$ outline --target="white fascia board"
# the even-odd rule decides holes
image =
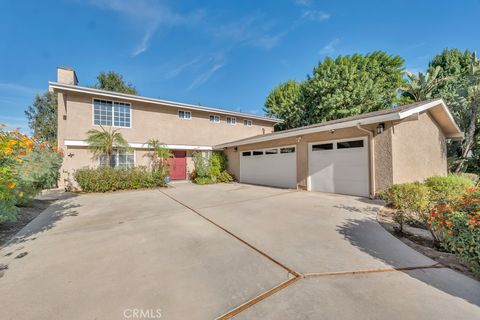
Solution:
[[[284,121],[280,119],[259,116],[238,112],[225,110],[217,108],[206,107],[158,99],[139,96],[128,94],[112,92],[75,85],[71,85],[54,82],[49,82],[49,91],[53,91],[53,89],[65,90],[67,91],[90,94],[117,99],[121,98],[133,101],[148,103],[158,104],[166,106],[184,109],[201,111],[226,115],[242,117],[242,118],[253,119],[276,123],[283,123]]]
[[[285,138],[314,133],[346,128],[352,127],[356,127],[358,125],[366,125],[376,123],[398,120],[400,120],[399,113],[394,113],[392,114],[382,115],[369,118],[355,120],[329,125],[319,127],[307,128],[290,132],[281,133],[265,137],[260,136],[256,138],[243,141],[221,144],[214,147],[218,148],[222,148],[243,145]]]
[[[237,142],[233,142],[217,145],[216,148],[221,148],[244,145],[291,137],[307,134],[327,131],[345,128],[354,127],[358,125],[365,125],[390,121],[401,120],[429,109],[440,104],[458,131],[458,134],[449,136],[450,139],[463,139],[463,134],[457,125],[453,117],[442,99],[438,99],[403,112],[399,111],[399,112],[360,119],[329,125],[317,127],[301,129],[290,132],[280,133],[265,137],[259,136],[259,137]]]
[[[164,147],[174,150],[195,150],[210,151],[214,149],[210,146],[201,146],[187,145],[183,145],[165,144]],[[89,146],[88,142],[87,142],[83,140],[64,140],[64,145],[67,146],[88,147]],[[129,147],[136,149],[150,149],[148,145],[149,144],[135,143],[129,143]]]

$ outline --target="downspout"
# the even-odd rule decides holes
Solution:
[[[376,189],[375,182],[375,158],[374,153],[375,155],[374,144],[374,136],[373,132],[362,127],[361,124],[357,124],[357,128],[362,131],[367,133],[369,137],[369,154],[370,162],[369,160],[370,166],[370,198],[373,199],[375,198]]]

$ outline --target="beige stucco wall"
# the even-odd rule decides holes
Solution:
[[[177,113],[180,108],[143,103],[132,102],[131,110],[132,114],[132,128],[120,128],[119,130],[129,143],[144,143],[154,137],[167,144],[202,146],[211,146],[273,131],[273,122],[252,119],[252,127],[244,126],[242,117],[236,117],[237,125],[227,125],[225,115],[220,115],[221,122],[217,124],[209,122],[209,115],[214,113],[192,110],[192,120],[179,119]],[[87,136],[87,131],[91,129],[97,129],[101,127],[93,124],[93,95],[67,93],[66,110],[63,114],[68,119],[59,118],[59,125],[65,130],[60,130],[60,140],[85,140]]]
[[[321,132],[303,135],[264,142],[246,145],[238,146],[236,153],[233,147],[227,148],[226,151],[229,161],[229,171],[239,178],[240,168],[240,155],[242,151],[292,145],[296,145],[297,165],[297,187],[300,189],[307,189],[308,167],[308,144],[314,142],[324,141],[357,137],[364,137],[368,134],[356,128],[337,129],[334,133],[328,132]],[[381,169],[378,173],[379,177],[376,179],[382,179],[381,175],[385,174]],[[367,129],[372,130],[375,128],[368,125]],[[380,153],[380,158],[382,161],[382,156]]]
[[[418,121],[406,121],[398,123],[385,123],[384,133],[376,134],[375,129],[377,124],[363,127],[373,133],[374,181],[374,186],[376,194],[396,183],[420,181],[430,176],[447,174],[446,142],[443,134],[438,126],[428,114],[420,114]],[[232,147],[226,148],[226,153],[229,159],[229,171],[239,178],[240,171],[240,155],[242,151],[289,145],[295,145],[297,149],[297,188],[302,189],[307,189],[308,167],[308,143],[315,142],[366,136],[369,134],[354,127],[350,128],[337,130],[333,133],[323,132],[246,145],[238,146],[238,152]],[[370,180],[371,189],[373,187]]]
[[[394,126],[392,133],[393,177],[393,183],[401,183],[417,181],[421,181],[428,177],[438,175],[447,175],[448,171],[447,162],[447,150],[445,137],[438,125],[429,114],[426,112],[419,115],[418,121],[406,121]]]
[[[161,106],[152,104],[131,102],[132,128],[118,128],[124,138],[130,143],[145,143],[150,139],[155,138],[165,144],[178,145],[201,146],[211,147],[218,144],[266,133],[273,132],[273,122],[252,119],[252,126],[248,127],[243,124],[244,117],[236,117],[237,125],[226,125],[226,115],[220,115],[221,122],[217,124],[211,123],[209,119],[210,112],[192,110],[192,120],[180,120],[177,115],[178,109],[166,106]],[[93,95],[58,92],[58,147],[71,156],[66,158],[62,167],[59,184],[62,188],[73,184],[73,171],[78,168],[96,166],[98,161],[92,159],[92,154],[86,147],[74,148],[65,146],[64,140],[85,140],[87,136],[87,131],[91,129],[100,129],[100,126],[93,125]],[[148,150],[142,149],[135,149],[136,166],[150,166],[149,160],[147,156]],[[191,150],[187,150],[187,176],[188,178],[194,169]]]

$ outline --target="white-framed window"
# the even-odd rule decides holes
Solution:
[[[135,156],[134,151],[116,150],[115,150],[113,155],[112,156],[113,167],[116,168],[131,168],[135,166]],[[107,156],[105,155],[104,155],[99,157],[99,163],[100,167],[103,167],[110,166],[109,160]]]
[[[252,120],[244,119],[243,124],[245,125],[243,126],[251,127],[252,125]]]
[[[178,113],[178,117],[179,119],[190,120],[192,116],[191,111],[189,111],[179,110]]]
[[[99,125],[131,128],[131,105],[128,103],[119,102],[100,99],[93,99],[93,119],[94,125]]]
[[[220,116],[218,115],[210,115],[209,117],[209,121],[213,123],[220,123]]]
[[[226,118],[227,120],[227,124],[232,125],[236,125],[236,118],[234,117],[228,117]]]

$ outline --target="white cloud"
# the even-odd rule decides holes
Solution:
[[[181,74],[185,71],[197,64],[201,63],[202,59],[199,57],[197,57],[193,59],[184,63],[178,65],[173,69],[165,74],[165,79],[171,79]]]
[[[41,90],[34,88],[28,87],[14,83],[0,83],[0,91],[12,94],[19,95],[26,95],[28,96],[33,95],[41,91]]]
[[[295,4],[302,6],[309,6],[311,5],[313,1],[311,0],[295,0],[295,2],[294,0]]]
[[[306,20],[319,22],[327,20],[330,18],[330,14],[326,12],[319,10],[305,10],[302,15],[302,18]]]
[[[196,23],[203,18],[204,12],[201,10],[186,14],[182,14],[175,12],[165,5],[160,3],[146,0],[90,0],[90,4],[100,8],[117,12],[128,17],[136,28],[142,29],[142,36],[138,44],[132,52],[132,56],[136,56],[144,52],[149,48],[151,39],[161,26],[170,27],[181,25],[190,25]]]
[[[335,53],[337,51],[337,47],[341,40],[340,38],[335,38],[324,46],[320,51],[319,53],[323,55],[326,55]]]
[[[209,80],[215,73],[225,65],[225,63],[218,63],[211,66],[211,68],[197,76],[191,84],[186,90],[190,90],[203,84]]]
[[[284,36],[285,32],[276,33],[271,31],[272,27],[272,23],[266,21],[265,17],[261,15],[253,15],[231,23],[210,29],[210,33],[217,39],[225,41],[229,41],[236,45],[257,47],[269,50],[278,45],[280,39]]]

